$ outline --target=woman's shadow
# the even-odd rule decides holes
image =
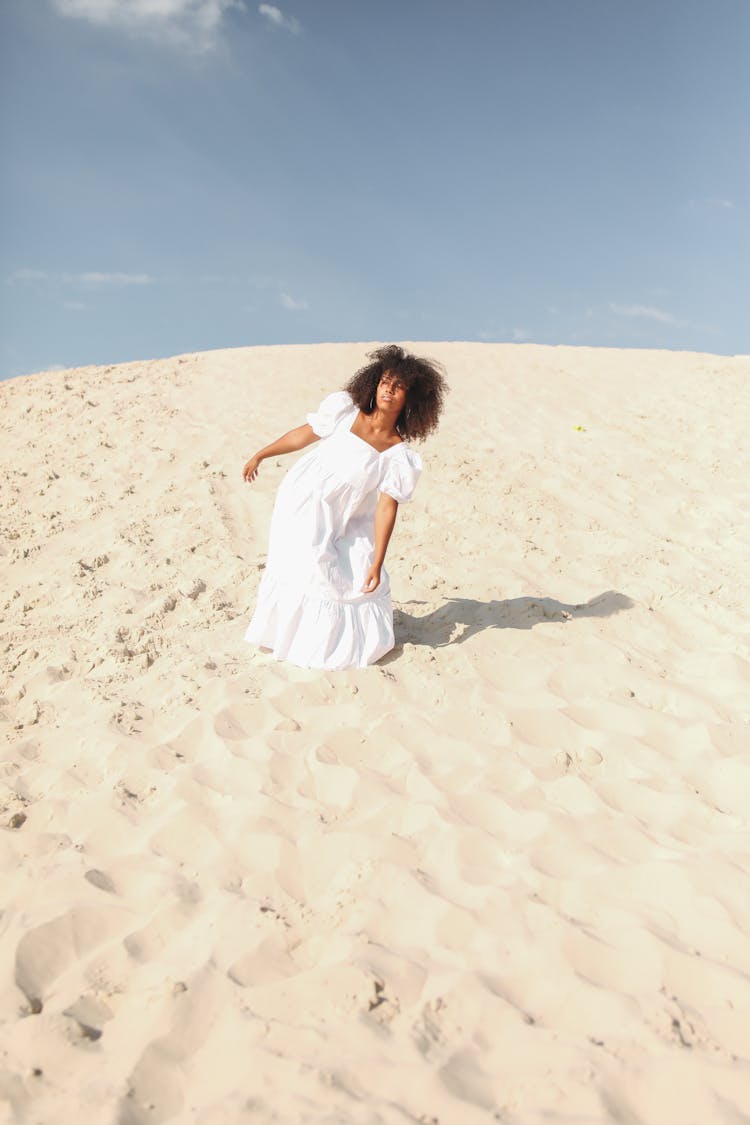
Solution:
[[[539,624],[570,621],[588,617],[606,617],[634,607],[634,600],[616,591],[606,591],[583,604],[566,604],[551,598],[522,597],[484,602],[472,599],[450,598],[439,608],[420,616],[398,609],[394,609],[394,628],[397,649],[407,643],[435,647],[464,643],[478,633],[488,629],[530,629]],[[420,606],[428,603],[411,601],[404,604],[410,606]]]

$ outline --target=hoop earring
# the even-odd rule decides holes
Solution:
[[[370,401],[369,408],[369,413],[372,413],[375,407],[375,398],[374,394],[373,394]]]

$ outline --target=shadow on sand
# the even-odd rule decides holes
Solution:
[[[616,591],[607,591],[582,604],[566,604],[549,597],[539,598],[527,597],[483,602],[472,599],[450,598],[439,608],[420,616],[400,610],[394,610],[394,628],[397,649],[390,658],[397,659],[399,647],[406,643],[436,647],[463,643],[486,629],[530,629],[539,624],[568,621],[589,617],[607,617],[631,608],[636,604],[630,598]],[[425,602],[407,602],[407,606],[425,605]]]

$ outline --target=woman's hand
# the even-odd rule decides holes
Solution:
[[[252,482],[257,477],[260,464],[262,460],[259,454],[255,454],[248,460],[243,469],[242,473],[243,479],[247,482]]]
[[[370,594],[375,591],[379,586],[381,579],[381,566],[373,564],[369,569],[363,587],[362,585],[361,592]]]
[[[320,439],[309,424],[305,424],[290,431],[277,440],[259,451],[245,464],[242,475],[245,482],[251,482],[257,477],[260,464],[265,459],[299,451]]]

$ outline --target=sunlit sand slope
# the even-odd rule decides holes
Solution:
[[[242,484],[241,466],[253,450],[291,427],[364,361],[368,344],[243,349],[25,377],[0,384],[3,724],[0,802],[0,1122],[228,1125],[307,1122],[535,1125],[544,1122],[693,1125],[750,1121],[750,714],[749,500],[750,359],[674,353],[470,344],[413,344],[445,364],[452,389],[442,430],[422,448],[426,468],[413,503],[401,510],[389,557],[398,647],[379,666],[347,674],[304,671],[271,661],[242,642],[263,565],[273,494],[290,460],[264,464],[255,485]]]

